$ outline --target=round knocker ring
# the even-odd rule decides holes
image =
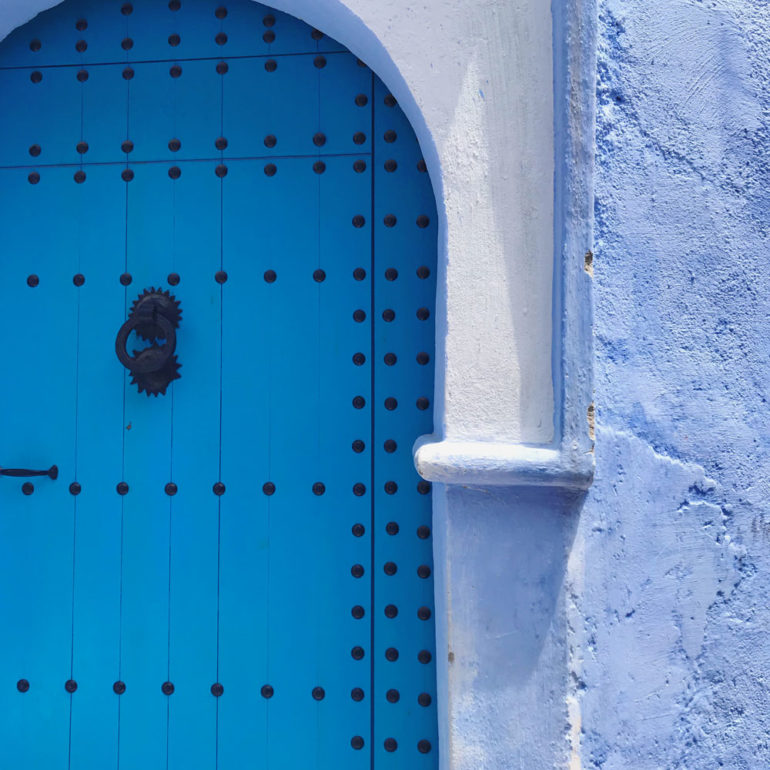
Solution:
[[[140,317],[130,317],[120,328],[115,342],[117,356],[121,363],[133,374],[142,374],[159,371],[165,367],[176,351],[176,332],[172,324],[164,316],[157,314],[152,320],[162,333],[157,336],[166,340],[162,347],[155,344],[140,351],[134,351],[136,355],[132,357],[128,353],[126,346],[129,335],[140,326],[147,323],[148,319]]]

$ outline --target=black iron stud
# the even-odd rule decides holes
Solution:
[[[387,322],[392,322],[395,318],[395,312],[391,309],[385,309],[382,314],[383,320]]]
[[[263,33],[263,41],[268,44],[274,43],[276,37],[275,32],[271,30],[268,30]]]
[[[76,482],[72,482],[69,486],[69,491],[74,497],[80,494],[82,490],[80,483]]]
[[[217,19],[225,19],[228,14],[227,8],[223,6],[219,6],[215,11],[215,15]]]
[[[169,681],[162,683],[161,689],[164,695],[170,695],[174,693],[175,687],[173,683]]]
[[[77,287],[83,286],[85,282],[85,278],[83,274],[77,273],[73,278],[73,284]]]
[[[352,358],[354,365],[359,366],[363,365],[366,360],[365,354],[359,352],[354,354]]]
[[[351,746],[354,750],[361,750],[364,746],[364,737],[356,735],[352,737],[350,742]]]
[[[423,606],[418,609],[417,613],[418,619],[425,621],[430,619],[431,615],[431,610],[427,607]]]
[[[418,319],[423,321],[428,319],[430,317],[430,313],[429,309],[425,307],[421,307],[416,311],[416,315]]]
[[[264,141],[264,145],[268,148],[272,148],[276,146],[277,140],[274,135],[270,134],[265,137]]]
[[[351,649],[351,654],[352,658],[356,660],[362,660],[365,656],[365,652],[363,648],[359,646],[356,646]]]
[[[119,281],[121,285],[126,286],[130,285],[132,281],[132,277],[130,273],[124,273],[120,275]]]
[[[224,692],[224,687],[220,682],[212,684],[210,689],[213,696],[218,697],[222,696]]]
[[[123,79],[128,81],[134,78],[135,73],[134,69],[130,67],[125,67],[122,73]]]
[[[426,163],[424,159],[420,159],[417,164],[417,168],[419,172],[423,173],[427,172],[427,167]]]
[[[269,14],[263,17],[263,25],[267,27],[271,27],[275,25],[275,21],[276,21],[274,16],[270,14]]]
[[[223,178],[227,175],[228,171],[228,167],[223,164],[219,164],[215,169],[215,173],[218,178]]]
[[[392,94],[387,94],[384,98],[384,104],[389,107],[393,107],[396,106],[397,102],[395,98]]]
[[[363,396],[357,396],[353,398],[352,402],[353,408],[360,409],[364,408],[366,402]]]
[[[361,93],[355,97],[355,104],[358,106],[363,107],[368,104],[368,98],[365,94]]]
[[[168,6],[170,10],[175,11],[177,11],[181,9],[181,0],[169,0]]]
[[[357,523],[352,526],[352,534],[356,537],[362,537],[365,533],[365,528],[363,524]]]
[[[125,482],[121,482],[117,484],[116,489],[119,495],[126,495],[129,490],[129,485]]]
[[[391,453],[395,452],[397,448],[397,444],[395,440],[391,439],[387,439],[384,443],[384,449],[387,453]]]
[[[354,171],[358,173],[363,173],[366,169],[366,165],[365,161],[361,160],[356,160],[353,165]]]
[[[39,71],[33,71],[30,75],[30,79],[32,83],[37,84],[42,81],[43,77],[42,73]],[[78,79],[80,79],[80,72],[78,75]],[[87,74],[86,77],[87,80]]]
[[[426,539],[430,537],[431,532],[429,527],[425,525],[420,525],[417,530],[417,536],[421,539]]]
[[[277,171],[277,165],[269,163],[264,166],[264,172],[266,176],[271,177],[275,175]]]
[[[426,266],[421,266],[417,268],[416,273],[419,279],[427,279],[430,275],[430,269]]]
[[[386,693],[386,698],[388,702],[393,703],[397,703],[400,699],[400,694],[398,690],[393,689],[389,689]]]
[[[220,61],[216,66],[216,70],[218,74],[222,75],[226,74],[229,70],[229,65],[225,61]]]
[[[173,65],[169,71],[172,78],[177,78],[181,76],[182,72],[182,67],[178,65]]]
[[[417,569],[418,578],[425,579],[429,578],[431,574],[431,570],[429,566],[425,565],[420,565]]]
[[[174,286],[178,285],[180,281],[180,277],[178,273],[170,273],[167,278],[168,285]]]
[[[224,271],[220,270],[215,273],[215,281],[220,284],[224,284],[228,279],[228,274]]]
[[[353,701],[359,702],[363,700],[365,696],[364,689],[356,687],[351,690],[351,697]]]
[[[398,277],[398,273],[397,269],[393,268],[387,268],[384,274],[385,278],[389,281],[395,281]]]
[[[130,15],[133,11],[133,5],[130,3],[125,3],[121,8],[121,13],[124,15]]]
[[[131,182],[134,178],[134,171],[131,169],[124,169],[121,174],[121,178],[126,182]]]
[[[365,218],[361,215],[355,215],[352,219],[352,223],[355,228],[362,228],[365,224]]]
[[[395,648],[386,648],[385,655],[386,659],[390,662],[394,662],[398,659],[399,655],[399,651]]]
[[[361,619],[365,616],[365,611],[363,607],[359,605],[357,605],[351,608],[351,614],[354,619]]]
[[[358,145],[363,145],[366,141],[366,135],[362,132],[356,132],[353,136],[353,142]]]
[[[265,482],[262,487],[263,493],[267,496],[272,496],[276,490],[276,485],[272,482]]]
[[[34,39],[30,42],[29,47],[31,51],[36,52],[40,50],[42,46],[41,41],[37,39]]]
[[[365,449],[365,441],[358,439],[352,442],[352,450],[356,453],[362,453]]]
[[[30,688],[30,684],[28,680],[24,679],[17,680],[16,686],[18,691],[22,693],[26,693]]]
[[[396,493],[398,489],[398,484],[394,481],[387,481],[384,486],[385,493],[389,495],[392,495]]]
[[[37,172],[31,172],[28,176],[28,181],[29,183],[34,185],[39,183],[40,179],[40,174]]]
[[[326,58],[320,55],[315,57],[314,62],[315,67],[320,69],[325,67],[327,62]]]
[[[395,410],[398,405],[397,399],[393,397],[389,397],[385,399],[384,404],[386,410],[391,411]]]
[[[169,168],[168,174],[171,179],[178,179],[181,175],[181,170],[178,166],[173,166]]]
[[[355,578],[360,578],[364,575],[365,571],[363,565],[359,564],[354,564],[351,568],[351,575]]]
[[[78,31],[84,31],[88,28],[88,23],[86,19],[80,19],[76,22],[75,26]]]
[[[324,35],[321,31],[315,28],[314,27],[311,31],[311,35],[312,39],[317,41],[323,39]]]
[[[228,40],[228,36],[223,32],[219,32],[215,37],[215,42],[221,46],[226,44]]]
[[[21,488],[22,493],[26,496],[32,495],[34,491],[34,485],[29,482],[25,482]]]
[[[181,36],[177,34],[173,34],[168,37],[168,42],[170,46],[175,47],[179,45],[181,41]]]
[[[384,162],[384,167],[387,172],[392,172],[396,171],[398,163],[393,159],[389,159]]]
[[[316,496],[320,496],[324,494],[325,490],[325,485],[321,482],[315,482],[312,486],[312,491]]]
[[[121,41],[121,48],[126,51],[132,49],[134,44],[132,39],[130,38],[126,38]]]
[[[419,752],[425,754],[430,752],[432,747],[430,741],[423,739],[418,742],[417,747]]]
[[[366,492],[366,486],[362,483],[356,483],[353,487],[353,491],[354,495],[359,496],[363,496]]]
[[[80,40],[76,43],[75,47],[77,51],[81,53],[86,51],[88,46],[86,41],[84,40]]]
[[[221,151],[228,147],[228,140],[224,137],[220,137],[215,140],[215,148]]]
[[[392,214],[387,214],[384,218],[384,223],[386,227],[391,228],[395,226],[397,222],[396,216]]]
[[[397,361],[397,356],[391,352],[384,355],[384,363],[388,366],[394,366]]]
[[[274,60],[270,59],[265,62],[265,70],[268,72],[274,72],[277,68],[277,62]]]
[[[115,694],[120,695],[124,694],[126,690],[126,686],[123,681],[117,680],[113,685],[113,690]]]
[[[217,496],[221,496],[225,493],[226,489],[225,484],[221,482],[216,482],[212,488],[213,493]]]
[[[431,652],[427,650],[421,650],[418,654],[418,661],[423,664],[427,664],[431,662],[432,658]]]
[[[395,575],[397,572],[397,565],[393,562],[386,562],[383,567],[383,569],[386,575],[391,576]]]
[[[421,693],[418,697],[418,704],[423,707],[427,707],[431,705],[432,699],[430,695],[426,693]]]
[[[169,149],[173,152],[178,152],[181,148],[181,141],[176,138],[171,139],[168,144]]]
[[[321,132],[317,132],[313,137],[313,141],[314,145],[318,146],[322,146],[326,143],[326,139],[325,135]]]
[[[74,693],[77,689],[78,685],[75,680],[70,679],[66,681],[64,686],[66,691],[69,693]]]
[[[84,171],[80,170],[75,173],[73,177],[75,181],[75,182],[79,184],[84,182],[86,179],[86,174]]]
[[[416,359],[417,363],[421,365],[425,365],[429,363],[430,357],[428,353],[424,352],[417,353]]]
[[[424,495],[429,494],[431,490],[432,486],[429,481],[422,480],[417,483],[417,490],[419,494]]]
[[[392,619],[398,616],[398,609],[396,605],[388,604],[384,609],[384,613],[387,618]]]
[[[34,274],[30,274],[27,279],[27,285],[32,288],[38,287],[39,283],[39,277]]]
[[[267,684],[262,686],[261,690],[261,694],[265,699],[269,699],[273,697],[274,693],[274,689],[271,685]]]
[[[265,282],[270,283],[274,283],[277,278],[277,273],[273,270],[267,270],[264,274],[264,278]]]
[[[398,746],[397,742],[394,738],[390,737],[385,739],[384,744],[385,751],[392,752],[396,751]]]
[[[384,134],[384,140],[388,143],[392,143],[396,141],[397,137],[397,133],[393,130],[387,130]]]
[[[313,280],[320,283],[324,281],[326,277],[325,271],[321,269],[316,269],[313,274]]]
[[[360,281],[364,280],[366,277],[366,271],[362,268],[356,268],[353,272],[353,276],[355,280]]]
[[[165,493],[169,496],[173,496],[177,494],[178,488],[176,484],[172,482],[170,482],[165,485]]]
[[[325,692],[324,688],[320,687],[314,687],[312,691],[312,696],[314,700],[319,701],[323,700],[325,697]]]
[[[416,400],[416,405],[419,410],[423,411],[428,409],[430,405],[429,399],[425,397],[421,397]]]
[[[428,216],[423,214],[418,217],[416,221],[417,226],[422,229],[427,228],[430,223],[430,220]]]
[[[128,154],[133,151],[134,145],[132,141],[128,140],[122,143],[121,148],[124,153]]]
[[[365,321],[366,317],[365,311],[361,309],[357,309],[359,310],[354,311],[353,316],[354,321],[358,323]]]
[[[326,169],[326,164],[322,161],[316,161],[313,165],[313,169],[315,173],[320,174],[324,173]]]

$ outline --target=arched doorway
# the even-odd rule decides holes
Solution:
[[[245,0],[150,0],[95,2],[69,0],[34,19],[0,44],[0,94],[12,119],[0,123],[3,346],[12,365],[0,384],[0,465],[5,471],[58,469],[47,477],[0,477],[0,587],[3,741],[7,763],[26,768],[244,768],[436,767],[437,757],[429,486],[412,468],[411,443],[432,428],[436,207],[420,150],[407,121],[381,81],[344,47],[294,18]],[[114,353],[120,328],[129,333],[122,363]]]

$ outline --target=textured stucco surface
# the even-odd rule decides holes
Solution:
[[[597,479],[580,517],[566,588],[572,682],[569,702],[575,750],[584,768],[651,770],[661,768],[770,768],[770,678],[770,426],[767,399],[770,388],[770,243],[770,15],[769,4],[738,0],[604,0],[600,1],[595,228]]]

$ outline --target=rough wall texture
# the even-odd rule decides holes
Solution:
[[[751,0],[604,0],[600,4],[595,251],[597,450],[598,478],[581,515],[567,585],[570,655],[573,768],[770,768],[770,676],[770,421],[768,417],[770,313],[770,4]]]

